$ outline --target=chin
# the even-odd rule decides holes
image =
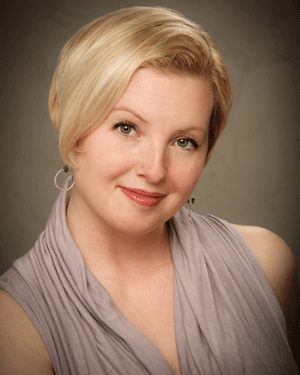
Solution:
[[[142,217],[135,218],[135,219],[131,217],[132,218],[127,218],[113,225],[114,228],[120,232],[122,232],[125,234],[135,236],[145,235],[151,233],[158,230],[163,227],[164,227],[165,221],[161,220],[157,220],[153,221],[149,220],[144,220],[140,218]]]

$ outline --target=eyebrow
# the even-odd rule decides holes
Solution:
[[[135,116],[136,117],[142,122],[146,124],[148,124],[150,123],[143,118],[143,117],[138,114],[133,110],[132,109],[125,106],[118,106],[120,107],[116,107],[111,111],[114,112],[123,111],[128,112]],[[179,133],[191,130],[200,131],[204,133],[207,133],[207,129],[205,129],[199,126],[190,126],[188,127],[183,129],[179,129],[177,133]]]
[[[115,107],[112,111],[112,112],[119,111],[123,111],[128,112],[132,114],[140,120],[141,122],[145,123],[149,124],[148,123],[143,117],[138,114],[133,110],[132,109],[125,106],[118,106],[120,107]]]

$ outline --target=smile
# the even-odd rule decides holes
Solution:
[[[141,206],[148,207],[153,207],[160,203],[160,202],[166,195],[160,193],[154,192],[149,192],[139,189],[126,188],[121,186],[120,187],[121,191],[129,198]]]

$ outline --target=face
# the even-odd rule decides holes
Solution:
[[[77,166],[74,171],[75,184],[71,198],[76,204],[81,219],[96,227],[107,228],[134,234],[144,234],[163,228],[165,222],[170,218],[186,203],[196,184],[204,167],[207,152],[209,123],[213,106],[213,94],[209,83],[202,77],[189,77],[163,72],[153,68],[141,68],[134,73],[123,95],[108,117],[91,133],[81,141],[83,152],[76,155]]]

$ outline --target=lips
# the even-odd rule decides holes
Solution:
[[[138,189],[127,188],[120,186],[121,191],[129,198],[133,201],[141,206],[148,207],[153,207],[160,203],[160,201],[167,195],[156,192],[149,192],[144,190]]]

